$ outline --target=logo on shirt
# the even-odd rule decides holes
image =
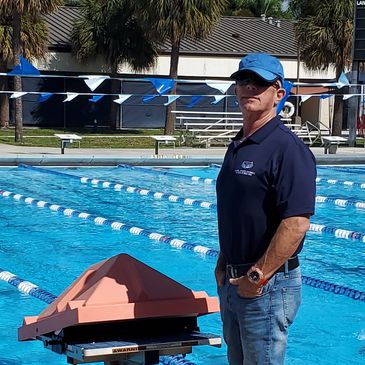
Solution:
[[[246,169],[250,169],[252,168],[254,164],[253,161],[243,161],[241,165],[242,167],[242,168]]]
[[[235,173],[241,175],[251,176],[255,175],[255,172],[253,171],[249,171],[250,168],[251,170],[254,165],[254,162],[252,161],[243,161],[241,165],[242,169],[237,169],[236,168]]]

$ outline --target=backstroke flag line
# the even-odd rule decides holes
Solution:
[[[127,94],[120,94],[119,96],[118,94],[118,99],[113,100],[113,102],[120,104],[121,104],[133,95]]]

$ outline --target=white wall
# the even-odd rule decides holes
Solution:
[[[240,57],[211,57],[189,56],[180,56],[178,72],[179,76],[199,78],[227,78],[237,70]],[[83,72],[98,73],[102,72],[109,73],[110,69],[100,56],[85,64],[81,64],[69,53],[60,53],[50,52],[46,63],[42,61],[35,62],[35,66],[42,70],[73,72]],[[324,81],[335,78],[335,73],[333,67],[326,71],[310,71],[306,69],[301,65],[299,73],[300,78],[311,79],[323,79]],[[155,66],[141,74],[151,75],[155,74],[169,76],[170,56],[160,56],[157,61]],[[283,65],[286,78],[297,80],[297,64],[296,60],[282,60]],[[131,68],[126,65],[121,65],[118,70],[119,73],[137,74]]]
[[[228,78],[231,74],[237,70],[240,57],[209,57],[187,56],[180,56],[178,72],[179,76],[205,79],[214,78]],[[110,69],[100,56],[85,64],[81,64],[69,53],[60,53],[50,52],[48,57],[47,62],[40,61],[35,63],[36,67],[43,71],[58,71],[88,73],[109,73]],[[317,97],[313,97],[306,102],[302,107],[302,116],[304,120],[319,121],[329,126],[330,114],[330,99],[321,100]],[[326,71],[310,71],[301,64],[299,72],[300,78],[307,79],[314,79],[326,81],[335,78],[335,72],[333,68],[330,68]],[[157,61],[154,67],[142,73],[145,75],[154,75],[169,76],[170,56],[160,56]],[[293,80],[297,80],[297,64],[296,60],[281,60],[284,68],[285,77]],[[120,65],[118,73],[137,74],[131,68],[125,65]]]

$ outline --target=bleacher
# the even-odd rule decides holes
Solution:
[[[216,112],[182,111],[173,111],[176,115],[176,128],[179,132],[179,141],[180,145],[199,146],[209,147],[214,145],[227,146],[242,126],[242,114],[239,112]],[[292,118],[282,118],[283,123],[297,135],[305,143],[310,146],[317,144],[323,145],[323,135],[330,135],[330,129],[320,122],[315,123],[308,121],[303,121],[300,123],[293,122]]]
[[[173,111],[176,115],[176,128],[180,134],[180,145],[198,145],[208,147],[215,145],[228,145],[233,137],[235,136],[242,126],[242,114],[239,112],[210,112],[188,111]]]

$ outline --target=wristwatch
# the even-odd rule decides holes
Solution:
[[[252,283],[259,286],[263,286],[267,284],[268,283],[268,279],[266,278],[265,277],[262,271],[258,268],[254,266],[253,266],[247,271],[248,280]]]

